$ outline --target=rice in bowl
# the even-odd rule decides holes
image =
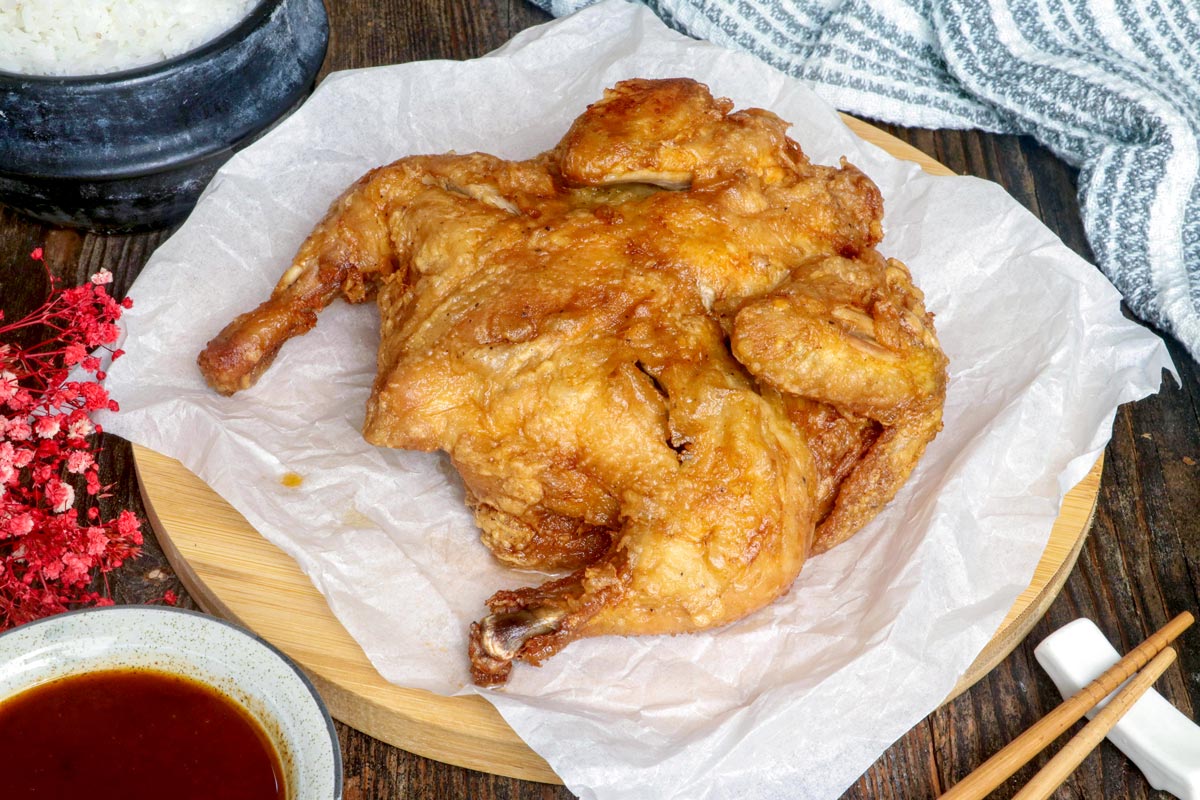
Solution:
[[[98,75],[157,63],[193,50],[237,25],[261,0],[0,0],[0,70],[27,75],[58,76]]]

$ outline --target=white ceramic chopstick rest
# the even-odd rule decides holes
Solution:
[[[1200,727],[1172,705],[1155,690],[1151,688],[1125,715],[1108,734],[1107,738],[1138,766],[1152,787],[1168,792],[1183,800],[1200,800]],[[1064,626],[1043,640],[1035,650],[1035,657],[1065,698],[1073,695],[1118,661],[1121,657],[1090,619],[1081,618]],[[1115,692],[1086,715],[1090,718],[1111,699]]]

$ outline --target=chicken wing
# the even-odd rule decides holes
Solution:
[[[760,608],[787,591],[808,556],[849,537],[891,498],[941,424],[946,365],[921,296],[903,265],[877,255],[883,204],[875,185],[852,165],[813,166],[771,112],[737,111],[694,80],[622,81],[580,116],[555,149],[526,161],[510,162],[482,154],[409,157],[368,173],[336,200],[263,305],[233,320],[198,357],[211,387],[227,395],[253,384],[287,340],[313,327],[320,309],[339,296],[355,303],[376,295],[382,317],[377,376],[367,407],[364,437],[377,446],[446,451],[461,475],[485,545],[504,563],[563,574],[540,586],[496,593],[469,637],[473,678],[484,686],[504,682],[515,660],[537,664],[583,635],[679,633],[722,625]]]

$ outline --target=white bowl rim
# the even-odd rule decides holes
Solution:
[[[193,617],[201,624],[219,624],[261,645],[291,670],[310,694],[325,723],[327,736],[332,752],[332,764],[334,771],[334,793],[331,800],[339,800],[343,797],[344,781],[340,742],[330,714],[326,705],[310,679],[289,656],[264,638],[234,622],[196,610],[168,606],[126,604],[109,606],[99,606],[70,610],[20,624],[0,633],[0,640],[34,627],[52,626],[64,618],[99,614],[124,614],[133,616],[167,614],[175,614]]]

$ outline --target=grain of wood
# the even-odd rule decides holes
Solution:
[[[1017,793],[1014,800],[1045,800],[1095,748],[1128,710],[1136,703],[1162,674],[1176,659],[1176,651],[1169,647],[1154,657],[1148,665],[1138,674],[1074,737]]]
[[[1124,682],[1144,667],[1152,682],[1161,674],[1166,665],[1158,656],[1165,650],[1170,650],[1170,660],[1175,659],[1175,651],[1167,646],[1195,621],[1191,612],[1183,612],[1141,643],[1101,675],[1028,728],[966,777],[940,796],[945,800],[980,800],[1046,747]],[[1040,782],[1033,784],[1035,793],[1048,786],[1047,794],[1065,778],[1069,771],[1062,771],[1068,760],[1055,758],[1058,762],[1051,772],[1039,772]],[[1071,753],[1080,751],[1082,741],[1089,741],[1088,751],[1104,736],[1102,731],[1098,739],[1074,741]],[[1128,696],[1122,699],[1122,704],[1112,703],[1124,713]],[[1114,714],[1110,712],[1103,717],[1107,721]],[[1134,682],[1140,686],[1144,680]],[[1100,727],[1096,725],[1091,735]],[[1071,761],[1071,768],[1078,764]]]
[[[1127,649],[1180,610],[1200,608],[1200,516],[1195,511],[1200,485],[1196,466],[1183,463],[1183,455],[1200,462],[1200,367],[1172,339],[1168,341],[1184,383],[1119,411],[1114,440],[1107,450],[1095,522],[1065,588],[1030,635],[983,680],[904,734],[842,799],[931,798],[963,776],[1059,702],[1057,691],[1033,660],[1032,649],[1045,635],[1082,614],[1093,618],[1118,649]],[[329,0],[332,39],[324,71],[429,58],[471,57],[489,51],[525,27],[549,18],[523,0]],[[1003,184],[1078,253],[1089,254],[1075,196],[1075,171],[1028,138],[969,132],[887,128],[890,132],[961,174],[977,175]],[[565,800],[574,796],[566,788],[498,777],[428,761],[340,725],[348,800]],[[32,247],[54,245],[56,274],[73,276],[102,265],[115,273],[114,289],[126,291],[152,249],[165,239],[163,231],[117,237],[83,236],[72,253],[72,232],[61,233],[0,206],[0,303],[10,315],[44,291],[37,276],[21,270]],[[1168,800],[1169,795],[1152,790],[1118,750],[1104,743],[1053,796],[1061,800]],[[144,555],[110,576],[107,589],[122,602],[156,601],[165,587],[179,589],[151,536]],[[141,512],[128,445],[106,436],[103,480],[115,482],[113,496],[101,501],[106,513],[125,506]],[[1173,677],[1164,682],[1163,694],[1180,708],[1200,709],[1200,680]],[[1193,672],[1200,667],[1200,636],[1190,635],[1177,642],[1182,664]],[[1011,797],[1046,759],[1019,772],[992,796]],[[1139,448],[1137,442],[1145,432],[1166,442],[1164,447]]]
[[[335,717],[379,738],[422,755],[491,772],[544,781],[556,781],[555,774],[499,721],[496,712],[479,698],[440,698],[426,693],[400,690],[382,680],[292,561],[260,537],[234,510],[176,462],[136,447],[139,474],[152,524],[171,563],[200,607],[244,624],[295,658],[313,678]],[[966,689],[1017,643],[1057,593],[1077,555],[1094,504],[1099,477],[1099,466],[1068,496],[1033,581],[1006,618],[999,632],[955,688],[955,693]],[[848,125],[865,139],[898,156],[912,159],[934,174],[949,174],[946,169],[915,149],[858,120],[847,118]]]

